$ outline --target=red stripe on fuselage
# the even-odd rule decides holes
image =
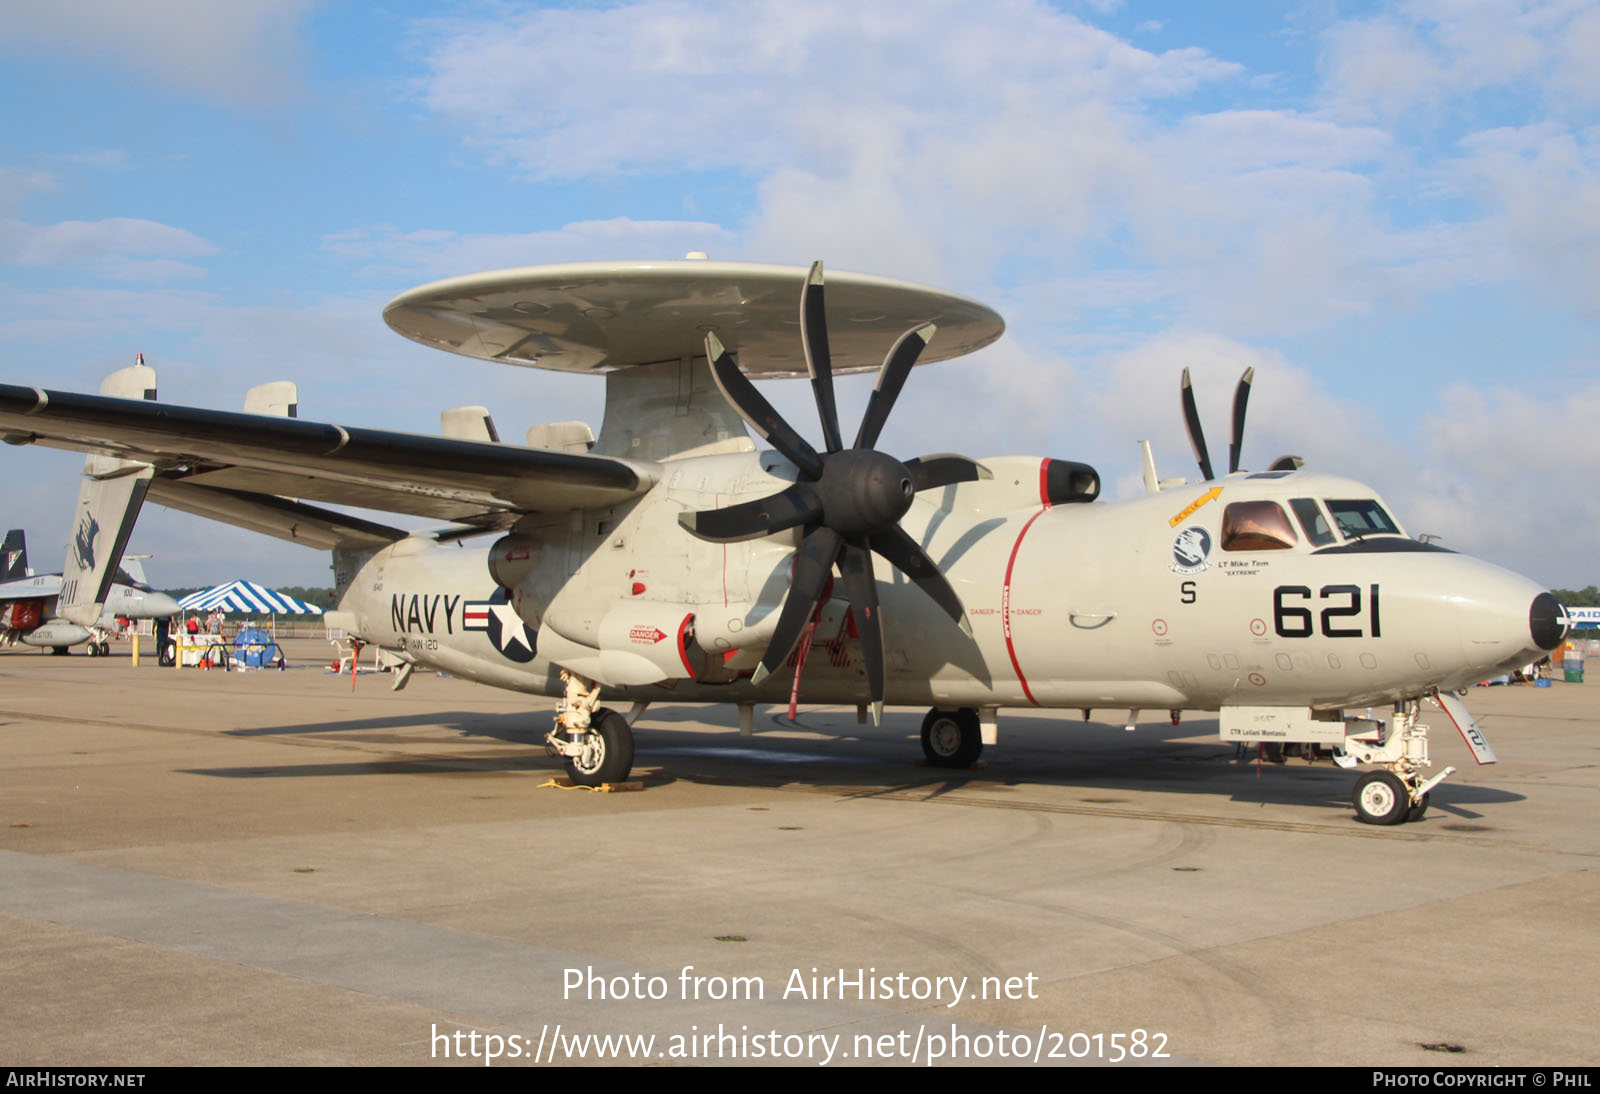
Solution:
[[[1037,519],[1051,507],[1047,492],[1047,470],[1049,459],[1041,460],[1039,476],[1040,501],[1043,507],[1027,521],[1018,535],[1009,556],[1002,591],[1001,611],[1003,635],[1010,661],[1025,696],[1032,705],[1039,706],[1038,701],[1034,698],[1019,662],[1013,640],[1010,611],[1012,577],[1016,560],[1023,540]]]

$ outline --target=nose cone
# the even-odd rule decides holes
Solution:
[[[1565,612],[1554,596],[1522,576],[1484,564],[1467,594],[1457,596],[1462,645],[1469,662],[1489,675],[1491,671],[1515,668],[1540,659],[1563,640],[1567,627]]]
[[[1563,605],[1549,592],[1541,592],[1533,601],[1529,614],[1529,627],[1533,642],[1540,649],[1547,652],[1553,650],[1563,642],[1569,630],[1569,621]]]
[[[175,599],[165,593],[157,592],[152,592],[144,595],[143,602],[141,606],[143,618],[161,618],[177,614],[180,609]]]

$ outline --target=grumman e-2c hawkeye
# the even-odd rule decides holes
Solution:
[[[2,438],[89,451],[102,461],[97,488],[164,504],[333,551],[342,613],[329,618],[406,660],[398,686],[417,665],[562,700],[548,742],[580,784],[623,780],[633,765],[631,721],[602,702],[713,702],[735,703],[748,733],[755,703],[848,703],[876,717],[884,704],[928,706],[922,746],[932,764],[968,767],[996,737],[1002,708],[1128,709],[1218,711],[1225,740],[1322,746],[1344,765],[1372,764],[1353,797],[1360,819],[1388,825],[1419,816],[1443,773],[1431,777],[1419,700],[1443,704],[1482,763],[1494,757],[1453,690],[1538,658],[1562,640],[1566,616],[1553,596],[1522,576],[1410,538],[1373,488],[1283,462],[1262,473],[1238,469],[1249,374],[1237,394],[1228,473],[1213,475],[1185,377],[1183,404],[1204,480],[1159,482],[1146,446],[1147,497],[1107,503],[1091,466],[1044,457],[925,454],[901,463],[875,446],[913,364],[967,354],[1001,337],[1001,317],[977,302],[925,287],[849,273],[802,269],[692,261],[520,268],[437,282],[398,296],[384,312],[391,328],[423,344],[507,364],[606,374],[606,412],[598,438],[581,422],[535,426],[525,447],[502,443],[483,407],[445,411],[441,438],[298,421],[292,383],[252,389],[243,415],[156,403],[151,369],[122,369],[93,396],[0,386]],[[747,378],[809,375],[822,428],[820,449],[780,417]],[[834,373],[880,370],[856,437],[848,445],[833,398]],[[412,535],[311,504],[319,500],[449,520],[447,531]],[[1384,721],[1347,717],[1348,709],[1393,706]],[[469,535],[500,532],[488,549],[465,548]],[[745,423],[772,447],[757,451]]]

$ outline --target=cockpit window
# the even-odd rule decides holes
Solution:
[[[1385,534],[1400,535],[1400,530],[1377,502],[1371,499],[1358,500],[1324,500],[1340,532],[1347,538],[1358,539],[1368,535]]]
[[[1307,498],[1291,499],[1291,507],[1312,545],[1320,547],[1334,542],[1336,538],[1326,518],[1315,500]]]
[[[1224,513],[1222,525],[1222,546],[1225,551],[1252,551],[1290,549],[1297,544],[1298,538],[1288,517],[1279,505],[1270,501],[1229,503]]]

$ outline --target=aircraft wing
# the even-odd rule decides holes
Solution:
[[[219,411],[134,399],[51,391],[16,385],[0,385],[0,439],[9,444],[35,444],[153,464],[152,498],[183,509],[177,498],[276,497],[314,500],[489,527],[509,526],[522,513],[569,510],[617,503],[646,492],[658,478],[653,464],[489,442],[343,426],[270,415]]]

